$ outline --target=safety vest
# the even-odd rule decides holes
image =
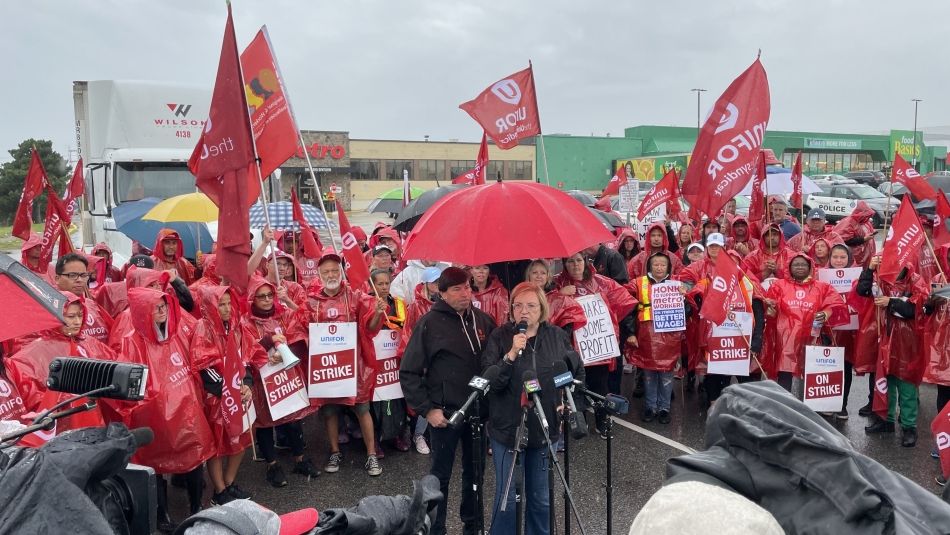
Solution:
[[[386,320],[386,324],[389,329],[396,330],[400,330],[404,325],[406,318],[406,307],[403,300],[392,295],[395,304],[394,309],[395,315],[387,315]]]
[[[652,320],[652,308],[650,302],[650,291],[651,285],[648,276],[645,275],[639,278],[638,320],[642,322]]]

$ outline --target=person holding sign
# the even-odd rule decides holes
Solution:
[[[207,461],[209,475],[213,486],[212,505],[221,505],[235,499],[247,499],[251,496],[236,485],[235,481],[245,450],[252,444],[249,429],[245,424],[246,406],[251,403],[253,379],[247,368],[259,368],[267,362],[266,353],[258,343],[255,334],[241,319],[237,293],[233,288],[224,286],[204,286],[199,289],[199,302],[203,317],[198,323],[193,335],[190,355],[192,371],[199,375],[204,385],[204,409],[214,440],[216,456]]]
[[[646,238],[647,242],[644,250],[627,263],[627,267],[629,280],[636,279],[647,274],[647,261],[653,254],[660,253],[666,254],[673,261],[673,275],[676,276],[682,268],[682,264],[678,257],[676,257],[670,249],[669,239],[664,222],[656,222],[648,226]]]
[[[806,345],[828,345],[819,343],[819,333],[827,326],[836,326],[835,318],[847,317],[846,306],[839,294],[827,283],[813,279],[813,264],[811,259],[803,253],[798,253],[789,262],[788,271],[790,279],[777,279],[766,293],[769,317],[775,318],[776,337],[774,341],[775,368],[778,383],[791,393],[793,378],[802,378],[804,370],[804,353]]]
[[[929,355],[922,347],[922,323],[917,320],[922,317],[922,308],[930,293],[930,289],[911,264],[905,264],[893,282],[886,278],[877,276],[876,272],[881,263],[881,256],[875,256],[861,274],[856,289],[858,295],[874,298],[874,303],[877,308],[879,332],[879,359],[887,359],[886,391],[888,400],[887,421],[875,415],[873,423],[865,428],[866,433],[885,433],[894,432],[899,404],[900,408],[899,420],[902,428],[902,447],[915,447],[917,438],[918,389],[929,361]],[[875,293],[875,283],[880,287]]]
[[[243,324],[268,354],[270,366],[254,369],[253,400],[257,417],[254,427],[256,440],[260,453],[267,465],[264,479],[274,487],[282,487],[289,484],[277,459],[275,444],[275,430],[286,438],[294,459],[293,473],[316,478],[320,473],[309,458],[305,458],[302,419],[316,411],[317,407],[306,396],[307,356],[306,333],[294,320],[294,312],[282,304],[287,297],[287,288],[282,286],[279,290],[271,283],[259,277],[253,277],[249,283],[248,292],[249,313],[242,317]],[[281,344],[302,362],[288,368],[284,367]]]
[[[656,419],[662,424],[670,424],[670,405],[672,393],[673,374],[681,355],[682,336],[686,328],[686,318],[689,310],[684,303],[685,287],[678,282],[670,281],[671,271],[671,259],[660,252],[649,258],[649,273],[633,282],[638,291],[637,321],[634,333],[635,341],[628,345],[625,354],[630,362],[644,372],[645,404],[641,420],[647,423]]]
[[[516,533],[514,488],[509,490],[506,511],[499,511],[513,457],[517,432],[522,420],[523,374],[529,370],[534,371],[541,387],[539,397],[546,420],[550,423],[547,433],[552,445],[559,439],[557,408],[560,403],[560,391],[554,386],[554,362],[563,361],[576,380],[584,380],[584,367],[564,331],[548,323],[549,308],[543,290],[531,282],[522,282],[512,290],[511,321],[495,329],[489,337],[482,358],[485,378],[492,378],[488,395],[490,414],[489,435],[491,439],[496,481],[494,511],[498,510],[492,534]],[[548,454],[542,428],[539,419],[529,414],[527,422],[527,443],[521,463],[524,477],[525,534],[551,533],[549,523]],[[527,329],[520,333],[515,323],[523,323]],[[575,399],[583,412],[583,395]]]
[[[371,272],[372,286],[377,297],[386,302],[387,308],[383,327],[374,339],[378,370],[371,410],[374,420],[374,427],[377,433],[376,451],[379,458],[384,458],[381,441],[393,440],[396,449],[404,452],[410,449],[407,425],[407,412],[399,385],[400,336],[407,317],[405,302],[389,293],[393,274],[387,269],[375,269]]]
[[[323,401],[320,411],[326,426],[331,453],[324,471],[328,473],[338,472],[343,459],[339,446],[339,416],[342,406],[351,406],[357,415],[367,453],[367,459],[364,468],[371,477],[381,475],[382,469],[376,456],[374,427],[369,407],[376,378],[376,358],[373,340],[383,324],[387,306],[385,302],[350,287],[343,279],[342,261],[340,256],[327,249],[318,260],[318,275],[323,287],[310,286],[305,306],[298,310],[296,318],[303,325],[310,325],[311,338],[309,347],[310,361],[308,382],[310,395]],[[329,383],[345,383],[355,377],[356,388],[352,395],[341,397],[323,397],[313,393],[330,390]],[[324,353],[322,347],[316,347],[314,334],[321,328],[316,324],[323,324],[329,332],[321,338],[331,339],[327,344],[341,342],[349,348],[337,350],[337,346],[327,346],[329,351]],[[345,336],[346,326],[355,323],[355,339]]]
[[[481,512],[476,510],[476,499],[473,487],[475,473],[472,429],[467,418],[459,428],[448,427],[448,418],[463,405],[471,390],[467,383],[482,372],[481,356],[486,339],[495,328],[494,320],[489,315],[473,306],[469,272],[455,266],[444,269],[438,280],[438,287],[441,297],[417,323],[406,347],[400,369],[400,383],[407,403],[416,413],[424,416],[429,423],[432,446],[432,464],[430,473],[438,478],[444,499],[438,506],[437,515],[430,534],[444,535],[450,481],[458,444],[462,445],[462,496],[459,511],[466,535],[475,533],[476,518]]]
[[[608,393],[608,373],[613,370],[621,353],[623,342],[636,343],[634,311],[637,303],[626,288],[607,277],[594,273],[593,266],[587,262],[581,251],[563,260],[565,269],[555,280],[556,287],[565,295],[573,296],[584,310],[587,322],[583,328],[575,330],[574,339],[586,367],[586,382],[589,389],[601,395]],[[597,430],[604,436],[606,413],[600,410],[596,414]]]

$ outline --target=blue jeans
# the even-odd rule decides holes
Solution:
[[[525,523],[524,535],[546,535],[550,533],[549,520],[550,510],[548,476],[549,455],[546,446],[539,448],[527,448],[519,456],[524,477],[523,496]],[[513,461],[514,454],[512,450],[496,440],[491,439],[495,469],[496,490],[492,510],[496,514],[490,535],[506,535],[516,533],[515,482],[519,475],[517,467],[509,490],[506,511],[501,511],[501,500],[504,494],[509,469]]]
[[[656,411],[663,410],[669,411],[671,401],[673,378],[674,374],[672,371],[666,372],[647,370],[643,370],[644,377],[645,397],[645,408]]]

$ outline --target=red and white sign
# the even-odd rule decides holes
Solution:
[[[931,426],[931,430],[935,440],[940,459],[941,469],[942,473],[946,478],[950,473],[950,403],[948,401],[932,421]]]
[[[460,108],[465,111],[480,124],[489,137],[493,139],[498,147],[504,150],[517,146],[521,139],[539,135],[541,131],[532,68],[529,67],[494,83],[472,100],[461,104]]]
[[[399,361],[397,354],[400,341],[399,332],[395,330],[383,329],[374,338],[374,344],[376,352],[378,370],[373,401],[384,401],[403,398],[399,377]]]
[[[308,394],[310,398],[335,398],[356,396],[357,390],[357,324],[353,322],[342,322],[340,323],[310,323],[309,328],[309,361]]]
[[[752,335],[753,318],[750,313],[742,312],[730,312],[726,320],[721,324],[714,324],[708,343],[708,352],[707,369],[709,374],[748,376],[750,367],[750,357],[748,341]]]
[[[267,404],[272,420],[276,421],[288,415],[298,411],[308,406],[309,402],[306,385],[301,370],[301,366],[297,365],[283,369],[283,363],[275,364],[268,363],[260,369]]]
[[[585,365],[604,362],[620,355],[620,349],[607,304],[599,294],[576,297],[576,302],[583,308],[587,323],[583,328],[574,330],[574,341]]]
[[[844,375],[844,347],[805,346],[805,370],[803,400],[808,407],[815,411],[831,411],[836,412],[841,410],[843,403]]]
[[[831,285],[835,291],[842,294],[849,293],[852,289],[853,282],[859,278],[862,271],[862,267],[853,267],[851,268],[823,268],[818,270],[818,279]]]

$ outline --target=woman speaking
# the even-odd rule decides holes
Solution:
[[[547,300],[542,289],[528,281],[516,285],[511,294],[511,316],[515,323],[507,323],[492,331],[483,354],[483,363],[487,368],[484,374],[491,381],[488,397],[490,411],[489,434],[492,447],[496,481],[492,535],[516,533],[515,496],[514,488],[509,489],[506,510],[501,512],[501,500],[508,482],[507,474],[514,459],[515,439],[522,417],[523,374],[528,371],[536,373],[541,389],[538,395],[549,426],[548,435],[552,443],[558,440],[559,428],[556,409],[560,402],[560,395],[554,384],[554,362],[563,361],[576,379],[584,380],[584,370],[578,354],[572,350],[566,333],[561,329],[547,323],[549,312]],[[550,534],[549,518],[548,452],[539,419],[531,413],[527,415],[527,446],[521,454],[521,472],[513,477],[524,477],[525,534]]]

